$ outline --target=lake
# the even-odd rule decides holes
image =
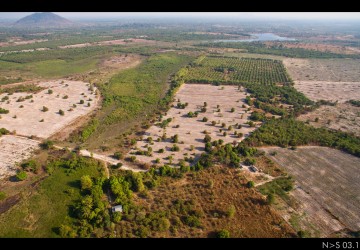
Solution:
[[[228,39],[215,40],[215,42],[245,42],[264,41],[294,41],[297,39],[291,38],[283,37],[276,35],[272,33],[257,33],[255,34],[251,34],[251,38],[249,39],[240,39],[226,40]]]

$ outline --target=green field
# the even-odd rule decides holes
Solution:
[[[84,129],[80,136],[81,140],[87,139],[87,145],[98,145],[104,142],[109,143],[116,141],[120,142],[116,138],[132,127],[132,125],[138,124],[148,119],[159,109],[161,100],[164,96],[169,86],[169,77],[192,60],[193,57],[185,55],[180,55],[173,53],[152,55],[136,68],[126,70],[112,77],[109,83],[98,86],[104,99],[102,110],[95,119],[100,123],[92,123]],[[95,128],[93,124],[97,124]],[[89,135],[94,132],[92,136]]]
[[[48,177],[40,183],[38,189],[31,194],[24,193],[22,199],[19,204],[6,212],[0,215],[0,237],[59,237],[57,233],[57,228],[62,224],[68,223],[72,221],[69,215],[69,206],[80,198],[79,181],[83,175],[100,176],[101,167],[95,160],[82,158],[82,163],[77,163],[75,169],[69,172],[71,164],[67,165],[64,160],[60,166],[54,167],[54,172]]]
[[[226,57],[207,57],[198,59],[189,70],[189,72],[185,80],[188,82],[209,82],[213,83],[220,82],[235,82],[260,83],[264,84],[285,83],[291,82],[291,80],[286,71],[286,70],[281,61],[269,59],[240,58]]]

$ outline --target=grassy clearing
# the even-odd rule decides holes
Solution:
[[[151,56],[140,65],[137,68],[126,70],[116,75],[110,80],[108,84],[100,85],[99,88],[104,98],[103,108],[96,118],[100,122],[95,130],[92,123],[88,126],[92,126],[91,130],[95,131],[92,136],[88,136],[87,128],[84,129],[88,138],[87,142],[92,145],[102,143],[103,140],[109,143],[128,129],[133,125],[138,124],[147,119],[146,116],[151,116],[159,109],[161,100],[165,95],[168,85],[167,81],[171,75],[191,61],[192,57],[184,55],[170,54],[162,54]],[[83,136],[80,134],[79,140]]]
[[[292,190],[293,188],[293,179],[290,177],[280,177],[259,187],[259,191],[264,195],[275,194],[282,198],[285,201],[289,201],[289,199],[288,192]]]
[[[69,173],[69,169],[64,166],[55,167],[53,173],[43,181],[42,181],[37,190],[32,192],[23,194],[23,199],[19,204],[0,216],[0,237],[58,237],[57,232],[57,227],[64,223],[73,220],[68,216],[69,210],[69,205],[79,198],[80,198],[79,181],[82,175],[99,176],[101,167],[97,162],[91,159],[84,159],[83,167],[79,167]]]

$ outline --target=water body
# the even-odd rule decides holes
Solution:
[[[215,42],[245,42],[264,41],[293,41],[297,40],[295,38],[291,38],[283,37],[276,35],[272,33],[257,33],[255,34],[251,34],[251,38],[249,39],[240,39],[226,40],[228,39],[215,40]]]

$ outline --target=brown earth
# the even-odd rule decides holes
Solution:
[[[290,174],[294,176],[296,181],[296,189],[290,193],[298,202],[297,208],[290,208],[287,206],[283,206],[283,212],[288,220],[292,217],[296,217],[300,228],[297,230],[304,229],[312,231],[314,236],[326,237],[336,232],[347,228],[354,231],[360,230],[360,183],[360,159],[356,157],[331,148],[311,146],[300,147],[295,150],[291,150],[284,148],[271,147],[263,149],[268,157],[276,162]],[[274,151],[278,152],[274,157],[269,153]]]

